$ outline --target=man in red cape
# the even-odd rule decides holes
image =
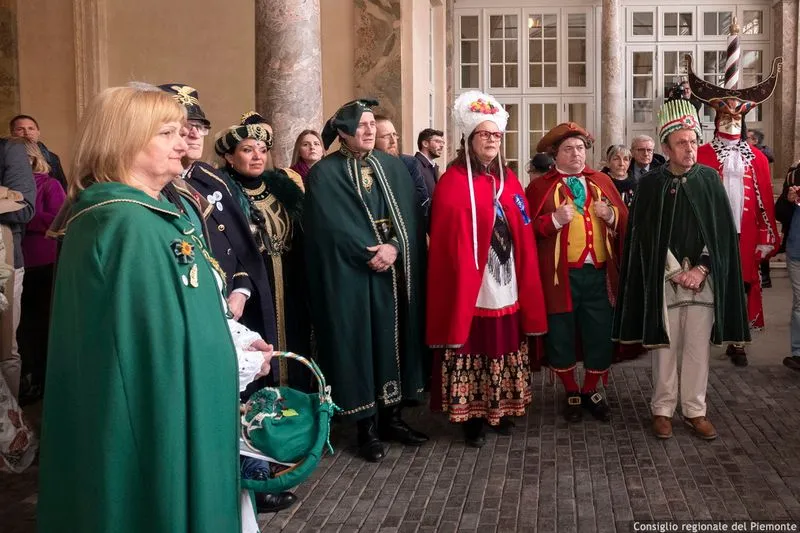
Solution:
[[[610,417],[608,403],[596,390],[600,380],[605,380],[613,357],[611,329],[619,275],[619,265],[627,222],[628,211],[610,177],[585,165],[586,149],[591,147],[592,136],[578,124],[570,122],[558,125],[545,135],[537,146],[537,152],[550,152],[556,163],[549,172],[529,185],[526,192],[532,213],[533,227],[538,244],[540,269],[548,316],[548,333],[543,342],[548,366],[560,377],[566,391],[563,415],[569,421],[580,421],[584,407],[597,419],[607,421]],[[584,385],[580,388],[576,381],[577,337],[581,340],[585,373]]]
[[[743,280],[747,297],[748,318],[752,328],[759,329],[765,327],[759,270],[761,261],[774,255],[781,243],[776,223],[772,183],[768,159],[759,149],[747,143],[744,117],[747,112],[771,96],[775,86],[781,58],[777,58],[770,77],[756,86],[739,90],[728,90],[701,80],[693,72],[689,61],[689,83],[693,94],[700,100],[716,110],[714,139],[709,143],[701,145],[698,149],[697,162],[712,168],[720,174],[733,211],[739,243]],[[748,362],[743,344],[731,344],[726,351],[735,366],[746,366]]]

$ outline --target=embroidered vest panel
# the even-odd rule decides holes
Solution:
[[[592,209],[593,197],[588,194],[583,216],[579,214],[576,209],[575,215],[570,223],[568,228],[567,257],[568,263],[571,268],[581,268],[586,261],[587,256],[591,256],[592,262],[598,267],[605,263],[608,257],[603,236],[603,228],[604,222],[594,214]]]

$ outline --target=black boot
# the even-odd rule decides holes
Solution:
[[[744,345],[730,344],[727,349],[726,353],[730,358],[732,362],[735,366],[743,367],[748,366],[748,361]]]
[[[509,417],[503,416],[500,420],[498,425],[494,426],[490,425],[489,427],[499,435],[507,436],[511,436],[511,430],[515,427],[515,423]]]
[[[357,422],[358,436],[358,454],[367,461],[374,462],[380,462],[385,456],[384,446],[378,437],[375,421],[375,416],[362,419]]]
[[[479,448],[485,445],[486,441],[484,429],[484,420],[481,418],[473,418],[463,423],[463,431],[466,445],[473,447]]]
[[[282,492],[277,494],[259,493],[255,493],[256,506],[258,513],[274,513],[287,508],[294,504],[297,499],[293,493],[289,492]]]
[[[380,409],[379,414],[378,433],[381,440],[386,441],[394,441],[399,442],[405,445],[417,446],[421,445],[429,440],[428,436],[420,432],[413,429],[401,419],[401,409],[398,405]]]

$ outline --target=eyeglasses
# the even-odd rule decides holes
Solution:
[[[493,132],[486,130],[479,130],[474,133],[482,139],[486,141],[492,139],[497,140],[501,140],[503,133],[501,132]]]
[[[206,136],[210,133],[210,128],[204,124],[192,122],[187,122],[186,127],[189,133],[194,129],[200,136]]]
[[[654,153],[654,149],[652,148],[636,148],[635,150],[636,152],[645,153]]]
[[[400,135],[396,133],[388,133],[377,137],[386,140],[394,139],[398,141],[400,140]]]

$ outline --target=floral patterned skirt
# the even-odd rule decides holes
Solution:
[[[441,391],[438,395],[432,387],[432,407],[447,412],[451,422],[464,422],[472,418],[485,418],[490,425],[497,425],[503,416],[524,416],[526,407],[532,402],[532,392],[530,378],[531,369],[529,359],[527,342],[521,332],[518,313],[498,317],[474,317],[469,339],[460,349],[438,350],[435,355],[434,372],[440,374]],[[480,346],[483,350],[475,350]]]
[[[0,374],[0,472],[6,472],[19,473],[26,469],[34,460],[38,446],[36,438],[24,419],[23,414],[9,388],[2,374]]]

